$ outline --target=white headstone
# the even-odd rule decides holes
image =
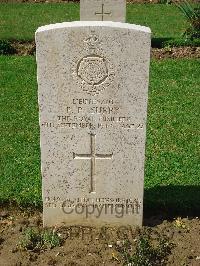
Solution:
[[[37,61],[38,68],[37,73],[39,92],[40,126],[41,134],[41,156],[43,187],[44,219],[44,225],[49,226],[65,224],[70,225],[78,224],[89,225],[142,225],[145,148],[148,86],[150,53],[150,29],[145,27],[127,24],[110,22],[73,22],[45,26],[38,29],[36,33]]]
[[[126,0],[80,0],[80,20],[83,21],[108,21],[121,22],[125,22],[126,20]]]

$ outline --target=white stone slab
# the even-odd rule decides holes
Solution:
[[[110,22],[73,22],[45,26],[38,29],[36,33],[37,63],[37,73],[39,92],[39,97],[42,177],[43,181],[44,225],[49,226],[65,224],[70,225],[142,225],[145,148],[148,88],[150,52],[150,29],[141,26]]]
[[[121,22],[125,22],[126,20],[126,0],[80,0],[80,20],[83,21],[108,21]]]

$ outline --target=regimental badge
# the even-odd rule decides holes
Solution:
[[[102,91],[108,88],[112,83],[114,79],[115,74],[114,73],[114,68],[110,61],[107,59],[106,54],[102,51],[99,39],[94,33],[87,38],[84,41],[86,47],[84,51],[85,55],[74,63],[73,72],[72,70],[73,76],[81,87],[85,92],[91,95],[98,95]]]

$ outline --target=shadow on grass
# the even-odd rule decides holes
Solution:
[[[173,218],[177,216],[184,217],[196,217],[200,216],[200,186],[176,186],[170,185],[168,186],[159,186],[145,190],[144,197],[144,219],[148,219],[149,217],[156,216],[160,216],[161,220]]]
[[[162,48],[165,46],[165,42],[166,43],[173,40],[173,38],[152,38],[151,43],[151,47],[154,48]]]
[[[179,37],[181,38],[152,38],[151,43],[151,47],[154,48],[174,47],[200,47],[200,39],[198,38],[191,40],[183,38]]]

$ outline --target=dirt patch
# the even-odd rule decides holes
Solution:
[[[13,41],[15,42],[11,42],[13,43],[11,44],[15,51],[15,54],[18,55],[23,56],[30,55],[34,55],[36,50],[36,46],[34,41],[29,41],[25,42],[19,41]]]
[[[24,250],[19,246],[23,236],[23,232],[29,228],[37,228],[42,231],[42,214],[38,211],[34,211],[30,212],[15,208],[0,207],[0,264],[4,266],[42,265],[89,265],[106,265],[110,266],[119,265],[123,265],[126,261],[121,251],[123,243],[128,241],[133,253],[138,239],[142,234],[148,233],[153,238],[164,236],[172,247],[169,255],[166,256],[160,265],[191,265],[195,266],[200,265],[200,219],[196,217],[192,218],[174,219],[170,221],[162,220],[162,216],[158,216],[149,218],[145,221],[146,226],[142,229],[138,229],[129,227],[123,227],[119,228],[113,227],[108,228],[78,227],[53,228],[61,237],[63,242],[61,246],[55,247],[51,249],[36,251]],[[154,225],[156,220],[157,225]]]
[[[156,48],[152,49],[152,57],[158,59],[163,59],[170,58],[174,59],[179,58],[200,58],[200,47],[175,47],[173,48],[166,48],[160,49]]]
[[[176,47],[172,48],[164,48],[160,49],[156,48],[152,48],[151,53],[151,57],[157,59],[163,59],[170,58],[174,59],[179,58],[200,58],[200,47]],[[35,44],[33,41],[25,42],[16,41],[12,43],[12,47],[14,48],[16,52],[14,53],[17,55],[23,56],[30,55],[34,55],[35,53],[35,48],[36,50]]]

